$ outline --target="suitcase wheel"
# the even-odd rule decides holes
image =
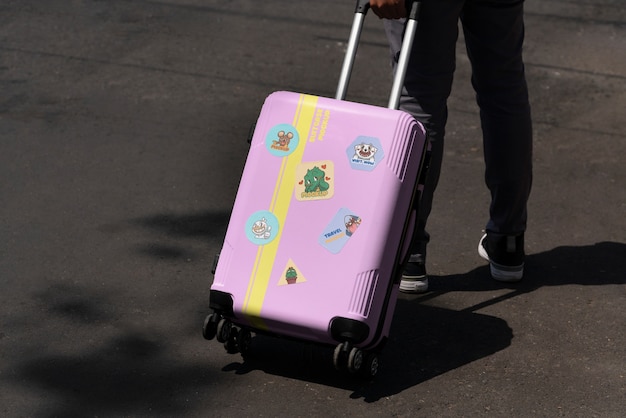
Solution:
[[[235,354],[239,352],[245,358],[249,354],[250,354],[252,342],[252,336],[250,331],[242,328],[240,330],[236,327],[231,325],[231,326],[228,338],[224,343],[224,347],[229,354]]]
[[[347,343],[343,343],[337,345],[334,351],[333,359],[333,363],[336,370],[340,371],[344,371],[347,367],[347,355],[348,357],[347,350],[348,350]]]
[[[238,333],[238,347],[241,354],[244,358],[249,354],[250,354],[252,342],[252,336],[250,331],[242,328]]]
[[[252,334],[248,329],[240,328],[234,325],[227,319],[221,318],[217,324],[215,334],[217,341],[223,343],[226,351],[231,354],[240,353],[244,356],[248,355],[250,353],[252,342]],[[204,322],[210,324],[215,322],[215,318],[208,318]],[[205,334],[209,334],[210,331],[206,331]],[[205,328],[209,328],[209,326],[205,326]]]
[[[352,373],[356,373],[360,371],[360,370],[363,365],[363,351],[355,347],[353,347],[350,351],[348,358],[348,362],[347,365],[348,371]]]
[[[226,343],[230,338],[231,331],[233,326],[229,320],[222,318],[219,322],[217,326],[216,333],[217,341],[221,343]]]
[[[333,361],[335,368],[340,371],[346,371],[364,378],[372,378],[377,374],[379,366],[378,355],[373,352],[368,352],[352,346],[349,342],[343,342],[345,343],[338,344],[334,350]]]
[[[203,337],[208,340],[211,340],[216,337],[217,333],[218,324],[220,320],[220,316],[214,312],[213,314],[208,315],[205,319],[202,330]]]
[[[378,373],[379,365],[379,361],[377,353],[369,352],[365,357],[364,362],[359,372],[363,378],[373,378]]]
[[[224,346],[228,354],[234,354],[238,352],[239,350],[238,337],[238,333],[235,327],[231,327],[231,330],[230,330],[228,339],[224,342]]]
[[[355,373],[358,372],[362,365],[363,359],[363,351],[356,347],[353,347],[348,341],[337,345],[334,351],[333,360],[335,368],[339,371],[347,371],[351,373]]]

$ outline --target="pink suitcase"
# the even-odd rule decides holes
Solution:
[[[378,367],[378,353],[387,337],[397,297],[399,279],[406,256],[415,215],[414,206],[419,190],[417,184],[427,145],[424,128],[409,114],[396,110],[403,74],[397,74],[389,109],[341,100],[345,94],[367,3],[360,0],[357,11],[337,95],[334,99],[289,92],[275,92],[266,98],[252,136],[250,148],[210,290],[210,307],[214,312],[206,318],[203,330],[204,338],[222,341],[229,352],[250,350],[251,332],[261,332],[335,346],[335,367],[374,376]],[[415,27],[411,25],[404,45],[408,52]]]

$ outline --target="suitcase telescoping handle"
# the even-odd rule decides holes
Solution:
[[[409,9],[408,18],[398,63],[395,73],[388,105],[389,109],[398,109],[400,98],[408,64],[409,57],[417,27],[417,23],[421,2],[418,0],[406,0],[407,11]],[[346,95],[349,82],[356,55],[358,45],[366,13],[369,8],[369,0],[357,0],[356,10],[345,56],[342,68],[335,98],[339,100],[344,100]]]
[[[406,5],[409,13],[399,58],[395,73],[387,107],[390,109],[397,109],[400,103],[400,98],[409,61],[409,57],[417,28],[417,22],[421,5],[420,0],[406,0]],[[369,8],[369,0],[357,0],[356,11],[352,25],[352,29],[348,41],[348,46],[339,77],[339,81],[335,98],[339,100],[344,100],[346,96],[354,62],[359,41],[363,27],[363,22]]]

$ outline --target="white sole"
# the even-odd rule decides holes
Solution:
[[[423,280],[401,280],[399,288],[401,292],[410,293],[424,293],[428,291],[428,280],[427,278]]]
[[[479,255],[490,263],[490,272],[493,279],[502,282],[519,282],[523,277],[524,264],[517,266],[504,266],[491,261],[487,253],[482,244],[487,235],[485,233],[479,242],[478,247],[478,251]]]

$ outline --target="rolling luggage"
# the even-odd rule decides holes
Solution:
[[[218,338],[229,352],[246,354],[250,349],[252,331],[334,346],[334,364],[336,368],[373,376],[378,371],[378,355],[387,338],[396,302],[402,267],[407,257],[420,189],[419,180],[428,144],[424,128],[410,115],[397,109],[408,57],[416,27],[419,2],[413,4],[398,68],[387,108],[351,102],[344,100],[368,1],[359,0],[335,99],[284,91],[273,93],[266,98],[253,132],[249,151],[222,248],[216,260],[209,304],[213,312],[204,321],[203,334],[206,339]]]

